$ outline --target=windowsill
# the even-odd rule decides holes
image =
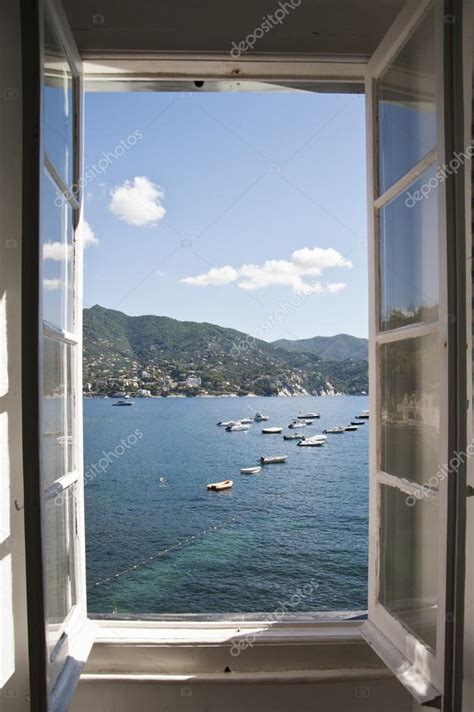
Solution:
[[[251,683],[271,679],[276,675],[288,681],[351,679],[359,677],[384,677],[390,674],[378,657],[362,637],[359,630],[363,620],[351,620],[346,618],[349,614],[332,615],[332,620],[313,620],[296,616],[277,622],[266,620],[231,620],[185,620],[181,617],[173,620],[126,620],[108,619],[96,620],[98,634],[83,675],[84,680],[130,679],[169,682],[184,680],[220,682],[231,678]]]

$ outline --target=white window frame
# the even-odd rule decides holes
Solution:
[[[87,52],[83,66],[91,90],[114,89],[130,90],[132,82],[136,88],[153,88],[163,81],[169,85],[176,79],[193,81],[197,75],[203,80],[219,80],[231,87],[238,77],[243,81],[259,81],[296,86],[310,83],[321,90],[333,88],[337,85],[359,92],[364,76],[365,60],[327,59],[275,58],[231,60],[227,57],[186,57],[142,56],[138,59],[132,56],[96,55]],[[292,624],[288,621],[271,625],[247,620],[236,627],[235,621],[223,620],[211,624],[179,622],[178,618],[171,625],[161,621],[98,621],[97,645],[112,648],[118,643],[130,650],[139,658],[148,652],[140,653],[142,643],[161,645],[189,639],[194,644],[207,640],[212,632],[217,633],[220,642],[227,644],[242,631],[260,629],[259,641],[263,646],[278,639],[283,646],[302,640],[318,644],[331,642],[343,646],[349,645],[354,654],[345,658],[346,666],[355,669],[360,668],[355,642],[361,640],[359,630],[361,623],[353,621],[329,621],[319,624]],[[51,709],[64,709],[64,698],[71,696],[82,665],[75,665],[73,658],[69,658],[62,675],[58,678],[51,702]],[[72,37],[57,0],[46,0],[61,26],[62,38],[69,55],[79,67],[81,59],[75,50]],[[82,651],[78,656],[79,661],[86,661],[94,632],[83,629]],[[80,566],[84,566],[85,556],[83,535],[79,552]],[[80,232],[82,219],[82,197],[78,206],[80,213],[77,227]],[[82,437],[82,417],[78,424],[77,437]],[[77,124],[82,127],[82,100]],[[83,502],[77,515],[83,523]],[[81,294],[81,279],[76,285],[76,295]],[[76,389],[81,385],[80,369],[76,369],[78,378]],[[68,334],[61,334],[64,339],[78,338]],[[373,117],[373,109],[369,107],[369,124]],[[70,482],[57,482],[58,487],[67,486]],[[388,666],[392,668],[398,664],[392,659]],[[82,94],[82,72],[78,79]],[[77,314],[76,329],[79,334],[79,315]],[[123,673],[123,663],[119,660],[117,664]],[[78,482],[82,487],[82,478],[78,472]],[[114,657],[111,653],[110,662],[113,669]],[[421,5],[425,7],[426,1],[422,0]],[[390,654],[395,651],[392,645]]]

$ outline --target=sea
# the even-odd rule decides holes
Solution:
[[[88,608],[91,614],[172,614],[272,613],[283,610],[287,613],[366,610],[367,604],[368,490],[368,423],[342,435],[330,435],[322,448],[300,448],[295,441],[284,441],[282,435],[263,435],[262,426],[280,426],[289,434],[288,424],[301,413],[319,412],[321,417],[301,432],[308,436],[333,426],[345,426],[368,406],[366,397],[339,396],[333,397],[216,397],[136,399],[132,407],[114,407],[115,399],[84,398],[86,552]],[[268,423],[253,423],[248,432],[227,432],[216,422],[252,417],[258,410],[270,417]],[[241,475],[240,468],[256,465],[261,456],[288,455],[287,463],[263,466],[258,475]],[[219,492],[207,491],[206,484],[227,479],[234,481],[232,489]]]

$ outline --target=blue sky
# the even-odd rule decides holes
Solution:
[[[362,96],[306,93],[265,92],[261,93],[128,93],[86,94],[86,219],[92,231],[85,254],[85,306],[97,304],[133,315],[158,314],[182,320],[207,321],[272,340],[279,338],[295,339],[343,332],[367,336],[367,277],[364,100]]]

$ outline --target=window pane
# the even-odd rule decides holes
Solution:
[[[384,472],[418,483],[428,485],[437,474],[440,466],[439,447],[439,344],[437,334],[380,346],[380,368],[382,407],[381,467]]]
[[[71,357],[71,346],[49,338],[43,338],[43,389],[42,412],[42,468],[43,486],[45,490],[56,480],[74,469],[72,445],[72,398],[71,375],[72,370]]]
[[[380,564],[381,578],[380,602],[416,635],[435,651],[436,645],[438,530],[438,503],[436,498],[424,498],[415,501],[396,488],[382,486],[381,499],[381,560]]]
[[[43,255],[43,261],[42,265],[43,319],[55,328],[73,331],[72,294],[72,272],[73,242],[72,209],[57,188],[48,173],[44,170],[42,183],[41,206],[41,235]]]
[[[438,207],[435,168],[431,167],[406,191],[380,210],[380,288],[381,300],[380,311],[381,329],[386,330],[419,322],[436,320],[438,316]]]
[[[378,105],[379,137],[379,190],[382,194],[436,146],[435,83],[435,28],[434,11],[431,11],[393,62],[379,79],[377,91]]]
[[[71,486],[60,495],[45,502],[45,510],[46,575],[47,585],[47,630],[48,642],[51,649],[57,641],[59,630],[67,614],[76,601],[76,594],[74,568],[75,528],[74,508],[75,486]]]
[[[45,44],[43,103],[44,107],[44,144],[45,152],[68,187],[72,187],[73,181],[73,97],[71,71],[64,50],[46,14],[44,43]]]

